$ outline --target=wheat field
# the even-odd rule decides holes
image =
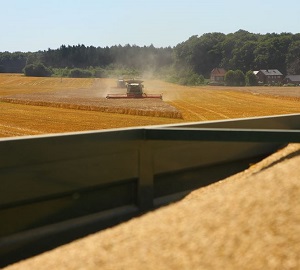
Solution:
[[[289,88],[279,87],[244,87],[238,88],[207,86],[191,87],[181,86],[157,80],[145,80],[145,93],[163,94],[163,101],[149,99],[105,100],[106,93],[124,93],[124,89],[117,89],[115,79],[71,78],[50,78],[26,77],[21,74],[0,74],[0,137],[8,137],[43,134],[116,128],[125,127],[155,125],[236,118],[295,113],[300,113],[300,87]]]

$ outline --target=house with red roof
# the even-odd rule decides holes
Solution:
[[[215,68],[211,71],[210,80],[210,84],[224,84],[225,79],[225,75],[227,71],[223,68]]]

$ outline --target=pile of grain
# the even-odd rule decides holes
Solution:
[[[229,269],[300,269],[300,184],[299,180],[300,144],[294,144],[274,154],[246,171],[210,186],[193,192],[180,202],[173,204],[120,225],[95,234],[35,257],[8,267],[7,269],[32,269],[140,269]]]

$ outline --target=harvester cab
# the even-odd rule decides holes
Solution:
[[[148,94],[144,93],[143,89],[144,89],[143,81],[142,80],[132,79],[130,80],[124,80],[126,86],[127,92],[126,90],[126,94],[109,94],[105,97],[108,99],[112,99],[133,98],[157,98],[162,99],[162,94]]]
[[[128,97],[139,98],[143,97],[143,87],[144,89],[143,81],[139,80],[128,80],[126,81],[127,95]]]

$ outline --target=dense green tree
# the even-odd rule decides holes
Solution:
[[[201,74],[208,76],[211,70],[215,67],[219,65],[222,59],[222,54],[221,50],[217,45],[225,39],[225,35],[221,33],[209,33],[201,36],[202,37],[194,36],[190,37],[187,41],[177,45],[175,48],[175,59],[177,66],[182,67],[189,67],[193,69],[196,73]]]
[[[246,81],[246,85],[250,86],[254,86],[258,85],[258,80],[256,76],[253,72],[254,71],[251,70],[247,71],[247,72],[245,76],[246,78],[245,77]]]
[[[204,74],[208,77],[209,73],[213,67],[223,67],[228,70],[241,70],[243,73],[249,70],[270,69],[279,69],[282,73],[286,74],[287,64],[286,59],[291,43],[300,40],[300,35],[294,35],[290,33],[285,33],[277,34],[273,33],[264,35],[250,33],[244,30],[239,31],[225,35],[216,35],[216,33],[209,34],[205,34],[201,37],[193,36],[186,41],[181,43],[174,48],[175,62],[182,66],[190,67],[196,72],[200,74]],[[295,60],[295,65],[290,60],[291,66],[297,67],[298,60]]]
[[[93,75],[91,71],[81,69],[77,68],[73,68],[75,69],[70,70],[69,75],[69,77],[76,78],[88,78],[93,76],[91,75]]]
[[[52,71],[41,63],[37,63],[39,64],[30,64],[25,66],[24,70],[24,74],[27,76],[45,77],[51,76],[52,72]]]
[[[230,86],[234,86],[235,84],[235,74],[233,70],[230,70],[226,72],[224,80],[225,80],[226,85]]]
[[[287,72],[289,74],[300,74],[300,40],[296,40],[291,43],[288,50],[286,58]]]
[[[254,50],[255,58],[254,62],[256,66],[260,69],[279,69],[282,73],[286,73],[286,56],[290,45],[292,41],[292,35],[284,33],[279,35],[277,34],[267,35],[268,39],[266,36],[259,42],[257,47],[255,51]]]
[[[234,76],[235,74],[235,81],[237,86],[244,86],[245,84],[245,74],[240,70],[236,70]]]
[[[240,46],[241,47],[237,47],[233,50],[232,54],[232,58],[229,61],[229,66],[233,68],[234,69],[239,69],[245,72],[250,69],[254,68],[253,64],[254,62],[254,51],[257,45],[257,42],[253,41],[247,41]]]
[[[225,75],[225,81],[226,85],[233,86],[244,86],[245,84],[245,75],[241,70],[237,70],[233,71],[234,70],[229,70]]]
[[[249,68],[248,65],[252,62],[254,57],[253,52],[257,42],[259,35],[253,34],[247,31],[243,30],[236,31],[238,32],[228,34],[225,39],[220,46],[221,46],[223,52],[222,63],[221,65],[229,69],[234,69],[232,70],[240,69],[245,72]]]
[[[27,57],[27,53],[17,52],[12,53],[8,52],[2,52],[4,53],[0,53],[0,72],[11,73],[21,73],[26,64]]]

